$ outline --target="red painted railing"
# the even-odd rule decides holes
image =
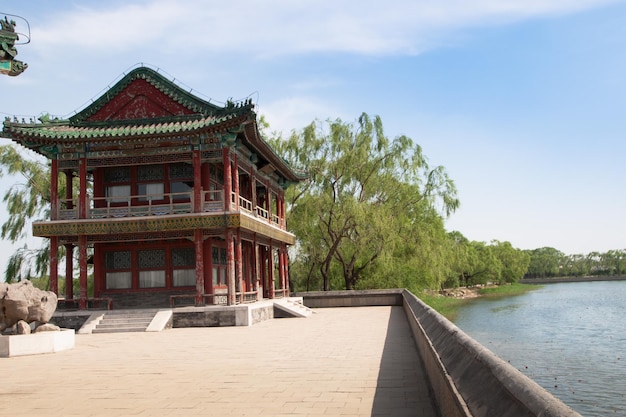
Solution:
[[[87,213],[87,219],[117,218],[162,215],[189,214],[193,212],[193,191],[183,193],[165,193],[149,195],[139,195],[108,197],[98,197],[90,198]],[[231,210],[239,210],[285,229],[285,222],[281,221],[280,217],[254,204],[246,198],[239,196],[239,205],[235,204],[236,200],[236,194],[231,192]],[[202,212],[218,212],[223,211],[223,190],[212,190],[202,192]],[[59,199],[57,220],[75,220],[79,218],[78,205],[78,199]]]

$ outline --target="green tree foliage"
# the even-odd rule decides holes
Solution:
[[[0,146],[0,176],[11,175],[19,180],[4,192],[3,198],[8,214],[8,218],[2,225],[0,229],[0,237],[9,241],[15,243],[27,237],[27,226],[31,221],[49,218],[50,200],[50,167],[38,160],[26,158],[17,148],[11,145]],[[30,249],[25,245],[10,256],[5,273],[5,281],[10,282],[31,278],[33,272],[37,277],[47,272],[49,253],[48,245],[35,249]]]
[[[530,257],[529,266],[525,277],[544,278],[558,276],[561,274],[561,269],[564,262],[565,255],[561,252],[554,248],[548,247],[544,247],[526,251]]]
[[[604,275],[623,275],[626,271],[626,250],[610,250],[605,253],[601,254],[602,259],[604,268]]]
[[[445,246],[446,237],[441,217],[451,214],[459,205],[454,184],[442,166],[430,168],[421,148],[405,135],[391,139],[384,134],[381,118],[362,114],[355,124],[337,120],[324,123],[314,122],[299,132],[295,132],[286,140],[274,139],[271,144],[296,168],[307,170],[309,179],[288,189],[289,225],[298,238],[297,255],[292,270],[292,278],[304,288],[329,290],[340,286],[347,289],[380,286],[418,276],[436,286],[445,278],[447,271],[440,247]]]
[[[616,250],[610,250],[603,253],[595,251],[587,254],[579,254],[567,255],[553,248],[541,248],[527,251],[526,251],[530,257],[530,264],[527,272],[525,278],[539,278],[597,276],[605,276],[624,275],[626,272],[626,249]]]
[[[468,286],[491,283],[498,284],[513,283],[525,276],[531,257],[524,251],[514,248],[510,242],[502,242],[495,240],[488,245],[483,242],[470,241],[457,231],[452,231],[448,236],[452,248],[449,252],[450,266],[450,275],[444,283],[445,287]]]
[[[513,283],[523,278],[528,268],[530,261],[530,256],[524,251],[514,248],[513,247],[510,242],[502,242],[495,240],[493,240],[490,247],[498,261],[500,268],[499,279],[499,284],[508,283]]]

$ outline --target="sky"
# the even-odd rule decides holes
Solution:
[[[407,135],[420,144],[431,165],[443,165],[458,188],[461,207],[445,221],[447,231],[457,230],[472,241],[507,241],[520,250],[551,246],[569,255],[626,248],[626,189],[626,140],[626,0],[400,0],[232,1],[194,0],[119,0],[107,1],[32,0],[0,3],[0,18],[9,13],[28,19],[31,42],[18,47],[18,59],[28,63],[28,69],[18,77],[0,76],[0,117],[35,117],[45,113],[67,118],[85,107],[137,65],[149,65],[198,96],[216,103],[251,98],[272,129],[286,135],[316,120],[338,119],[354,123],[362,112],[381,116],[387,136]],[[0,241],[0,270],[4,270],[6,258],[17,246]],[[0,180],[1,194],[17,180],[5,177]],[[27,25],[15,17],[18,32],[28,33]],[[30,246],[44,243],[40,238],[26,240]],[[1,207],[0,223],[8,216]]]

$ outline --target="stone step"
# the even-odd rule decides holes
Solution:
[[[92,333],[134,332],[144,332],[149,326],[157,312],[156,310],[148,310],[146,311],[131,311],[109,312],[106,313],[95,327]]]
[[[150,323],[150,321],[140,321],[142,322],[134,321],[128,321],[126,322],[110,323],[108,322],[100,323],[95,327],[98,329],[112,328],[121,327],[140,327],[147,328]]]
[[[159,332],[171,325],[172,321],[172,309],[143,309],[141,310],[118,310],[94,313],[89,318],[77,332],[81,334],[116,332]]]
[[[106,329],[97,328],[92,331],[92,333],[111,333],[132,332],[145,332],[146,327],[117,327],[113,328],[104,328]]]
[[[127,323],[141,323],[145,322],[149,323],[152,319],[153,318],[149,318],[141,317],[143,318],[123,319],[125,318],[117,319],[104,319],[99,323],[103,324],[105,323],[110,324],[114,324],[118,323],[122,324]]]
[[[105,316],[106,319],[113,319],[131,318],[129,319],[144,318],[153,317],[155,313],[145,314],[112,314],[106,313]]]
[[[316,312],[311,309],[298,302],[288,299],[280,299],[274,301],[275,311],[275,315],[278,317],[309,317]],[[276,309],[281,310],[278,313]]]

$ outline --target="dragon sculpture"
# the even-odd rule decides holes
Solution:
[[[12,20],[8,20],[6,16],[5,16],[4,20],[0,19],[0,73],[11,76],[16,76],[22,73],[28,66],[26,63],[15,59],[18,52],[15,46],[15,42],[20,39],[18,35],[15,31],[16,22]]]

